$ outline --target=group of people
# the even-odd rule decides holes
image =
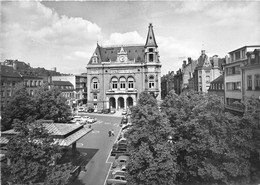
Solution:
[[[109,137],[114,136],[114,130],[112,129],[111,131],[111,128],[108,132]]]

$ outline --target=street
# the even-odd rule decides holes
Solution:
[[[92,125],[93,131],[82,138],[77,142],[77,146],[78,150],[82,151],[87,153],[88,159],[88,163],[86,167],[87,172],[81,172],[77,180],[69,185],[78,185],[82,184],[87,185],[103,185],[105,181],[110,167],[110,163],[105,163],[110,154],[111,149],[116,139],[121,128],[119,124],[121,120],[121,117],[113,117],[110,115],[84,114],[93,117],[95,117],[99,120]],[[115,136],[109,138],[108,133],[109,129],[114,129]]]

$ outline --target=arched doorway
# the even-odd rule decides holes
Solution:
[[[111,108],[115,109],[116,107],[116,101],[114,97],[111,97],[109,100],[109,108]]]
[[[126,101],[127,101],[127,106],[129,107],[133,106],[133,101],[132,97],[128,97]]]
[[[118,108],[120,109],[124,109],[124,98],[120,97],[118,99]]]

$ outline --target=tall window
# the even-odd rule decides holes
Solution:
[[[97,94],[93,94],[93,97],[94,101],[97,101]]]
[[[247,90],[252,90],[252,77],[253,76],[249,75],[247,77]]]
[[[128,87],[129,89],[133,89],[134,87],[134,80],[131,76],[129,79],[128,77]]]
[[[155,88],[154,76],[150,76],[149,79],[149,88]]]
[[[120,78],[120,89],[125,89],[126,87],[126,79],[124,78]]]
[[[92,88],[94,89],[98,89],[98,79],[97,78],[93,78],[92,81]]]
[[[112,89],[117,89],[118,87],[118,79],[117,78],[113,78],[112,81]]]
[[[255,80],[254,84],[255,86],[255,90],[260,90],[260,74],[256,74],[255,76]]]
[[[206,76],[206,83],[210,83],[210,76]]]
[[[203,77],[199,76],[199,83],[202,83],[202,78]]]

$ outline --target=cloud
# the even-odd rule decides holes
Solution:
[[[112,33],[109,38],[109,39],[104,42],[104,45],[114,45],[135,44],[143,44],[145,43],[145,39],[136,31],[132,31],[134,32],[120,33]]]
[[[61,71],[66,68],[61,64],[68,60],[78,61],[78,65],[82,67],[82,72],[85,72],[85,67],[87,64],[87,58],[90,57],[86,51],[94,50],[96,41],[102,39],[102,29],[96,24],[78,17],[69,17],[64,15],[60,16],[53,10],[46,7],[39,2],[4,2],[2,6],[3,19],[1,40],[3,41],[0,49],[3,53],[1,57],[2,61],[8,58],[12,59],[13,58],[31,63],[33,67],[37,67],[43,65],[47,67],[53,67],[53,65],[61,66],[60,68],[61,72],[66,72],[73,73],[73,64],[67,63],[71,65],[70,70],[72,71]]]

